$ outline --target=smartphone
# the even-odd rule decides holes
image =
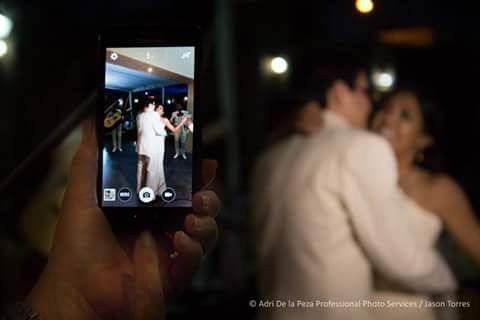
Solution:
[[[111,29],[99,34],[99,46],[100,56],[97,115],[98,165],[97,193],[98,203],[112,225],[116,228],[147,227],[168,231],[182,229],[185,215],[192,212],[192,195],[199,189],[200,151],[199,87],[200,31],[196,28],[158,27]]]

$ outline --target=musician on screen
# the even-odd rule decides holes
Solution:
[[[181,154],[182,158],[186,160],[187,158],[185,151],[187,138],[188,138],[188,133],[189,129],[187,125],[182,125],[182,129],[174,133],[175,150],[175,154],[173,157],[175,160]],[[180,124],[181,122],[190,117],[188,110],[183,110],[183,106],[178,102],[176,105],[176,110],[172,114],[170,120],[175,126]]]

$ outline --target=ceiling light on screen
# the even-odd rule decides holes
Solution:
[[[186,51],[188,52],[184,52],[181,57],[181,59],[188,59],[190,58],[192,53],[191,51]]]

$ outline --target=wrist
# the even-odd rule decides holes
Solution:
[[[95,312],[88,303],[82,294],[69,283],[56,279],[44,271],[39,280],[28,295],[26,301],[28,305],[32,307],[35,312],[39,314],[39,319],[42,320],[69,319],[73,320],[80,319],[99,319]]]

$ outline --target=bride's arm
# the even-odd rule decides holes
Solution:
[[[347,210],[354,233],[357,240],[374,268],[384,276],[415,291],[435,294],[456,291],[456,282],[444,259],[432,248],[418,245],[418,241],[407,217],[406,211],[408,207],[397,186],[397,167],[395,157],[391,148],[385,140],[375,135],[364,133],[353,138],[342,158],[343,173],[339,176],[343,203]],[[322,186],[325,177],[320,176],[315,179]]]
[[[162,118],[162,119],[164,122],[166,127],[173,132],[176,132],[182,127],[186,120],[186,118],[183,119],[178,126],[174,127],[173,126],[170,121],[166,118]]]
[[[469,254],[480,267],[480,224],[466,195],[462,188],[451,178],[447,176],[441,176],[435,183],[432,192],[434,192],[436,201],[438,207],[437,211],[445,224],[446,228],[453,238],[465,252]]]

